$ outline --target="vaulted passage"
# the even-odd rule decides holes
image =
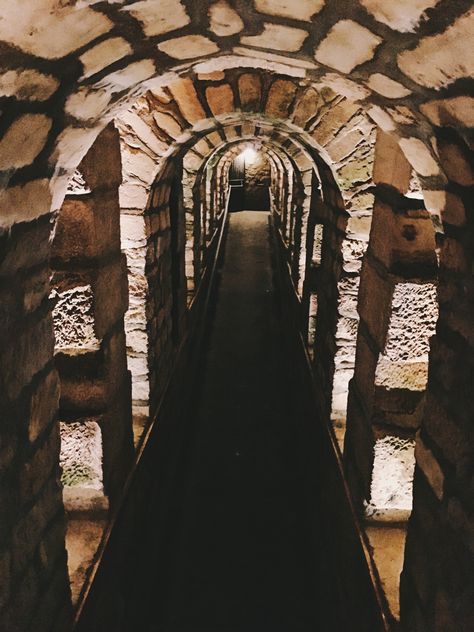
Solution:
[[[174,564],[170,578],[166,622],[163,628],[150,626],[150,630],[237,630],[242,631],[331,629],[318,626],[327,604],[320,589],[326,582],[317,556],[318,534],[312,521],[311,472],[311,438],[307,425],[308,417],[286,350],[285,332],[280,321],[272,276],[268,213],[245,211],[231,215],[214,314],[207,341],[198,394],[190,408],[195,432],[182,491],[183,502],[175,537],[171,542]],[[157,620],[163,615],[155,611]]]

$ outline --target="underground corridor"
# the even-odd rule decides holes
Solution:
[[[474,213],[472,0],[198,0],[0,0],[0,632],[471,632],[474,628],[473,462],[474,306]]]

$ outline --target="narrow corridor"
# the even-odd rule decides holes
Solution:
[[[320,627],[322,618],[317,575],[319,567],[315,547],[316,534],[311,521],[309,480],[309,437],[305,425],[301,397],[292,381],[292,367],[285,352],[285,340],[279,319],[272,273],[268,213],[244,211],[230,215],[223,265],[196,412],[196,435],[189,466],[180,525],[175,541],[176,551],[165,626],[149,628],[171,632],[234,632],[292,632],[331,629],[326,626]]]

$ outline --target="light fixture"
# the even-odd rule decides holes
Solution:
[[[257,152],[253,147],[249,146],[248,146],[241,152],[240,157],[248,164],[254,162],[257,156]]]

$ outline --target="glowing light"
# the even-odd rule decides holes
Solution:
[[[257,156],[257,154],[256,150],[252,147],[246,147],[242,153],[241,152],[240,156],[246,163],[250,163],[254,162]]]

